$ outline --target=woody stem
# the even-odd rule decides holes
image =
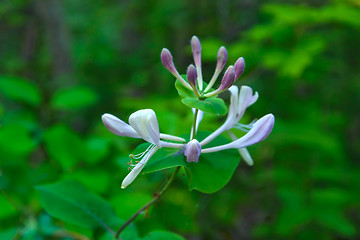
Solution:
[[[131,217],[118,229],[116,233],[114,238],[118,240],[121,233],[129,224],[135,220],[137,216],[152,205],[158,200],[159,200],[162,195],[164,194],[171,184],[175,178],[180,169],[180,166],[178,166],[173,173],[170,178],[165,185],[159,192],[154,194],[154,198],[151,200],[141,208]]]

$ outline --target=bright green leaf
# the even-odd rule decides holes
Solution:
[[[8,125],[0,126],[0,152],[8,154],[17,155],[24,155],[28,154],[33,151],[36,146],[36,142],[32,139],[30,134],[28,130],[25,126],[18,124],[12,124]]]
[[[5,195],[0,195],[0,207],[1,205],[0,212],[0,219],[6,218],[15,215],[17,213],[16,209],[10,203],[4,196]]]
[[[177,90],[179,95],[183,98],[187,98],[189,97],[194,98],[196,97],[193,91],[187,88],[178,80],[176,80],[175,83],[175,87]],[[182,75],[182,76],[186,81],[187,79],[186,75]]]
[[[201,100],[194,98],[186,98],[182,99],[182,101],[186,106],[199,109],[205,112],[219,115],[223,115],[227,113],[227,108],[224,102],[221,98],[212,97],[210,98],[206,98],[205,100]]]
[[[76,110],[88,107],[92,105],[96,102],[98,98],[94,91],[92,89],[80,86],[79,86],[69,89],[62,89],[58,91],[55,93],[51,103],[52,107],[56,109],[63,110]]]
[[[1,93],[13,100],[17,100],[36,106],[40,104],[41,100],[41,95],[39,90],[36,85],[32,82],[31,81],[15,77],[9,77],[1,76],[0,79],[0,93]]]

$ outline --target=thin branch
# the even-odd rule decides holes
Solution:
[[[180,169],[180,166],[177,166],[175,170],[166,184],[159,192],[154,194],[154,198],[137,211],[134,215],[127,220],[117,231],[115,235],[115,239],[119,239],[119,237],[122,231],[133,221],[134,221],[137,216],[145,210],[147,209],[153,204],[164,194],[175,178]]]

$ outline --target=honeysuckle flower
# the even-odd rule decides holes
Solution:
[[[248,150],[246,149],[248,148],[239,148],[238,151],[243,160],[250,166],[253,166],[254,162]],[[235,141],[238,139],[231,131],[228,131],[228,133],[232,140]]]
[[[204,92],[207,92],[213,86],[217,79],[219,75],[223,69],[227,61],[228,55],[226,48],[223,46],[219,49],[217,57],[217,64],[213,76],[210,81],[208,85],[205,89]]]
[[[201,60],[201,45],[199,39],[195,36],[193,36],[191,40],[191,46],[194,60],[197,72],[197,74],[198,78],[197,78],[199,89],[201,92],[203,89],[203,81],[202,77]]]
[[[203,96],[207,97],[211,97],[216,95],[230,88],[233,84],[235,80],[235,71],[233,66],[229,66],[225,73],[221,82],[221,84],[218,89],[212,92],[208,93],[207,93]]]
[[[160,136],[159,127],[155,112],[151,109],[143,109],[145,110],[140,110],[130,115],[129,119],[129,123],[134,130],[138,133],[138,135],[146,141],[151,143],[154,144],[160,148],[161,148],[160,141]]]
[[[193,139],[186,145],[185,149],[184,154],[187,158],[187,162],[198,162],[200,154],[201,154],[201,147],[199,142],[195,139]]]
[[[140,138],[140,137],[134,129],[129,125],[125,123],[125,122],[114,116],[106,113],[102,115],[102,121],[109,131],[117,135],[122,136],[130,137],[135,138]]]
[[[161,59],[162,63],[169,72],[175,77],[187,88],[192,90],[191,86],[184,80],[178,72],[173,62],[173,58],[169,50],[165,48],[164,47],[161,53]]]
[[[192,64],[188,66],[187,73],[187,79],[193,90],[195,95],[199,97],[200,95],[197,88],[197,72],[195,67]]]
[[[254,103],[255,103],[258,98],[258,94],[256,91],[253,96],[253,92],[251,88],[247,86],[242,86],[239,93],[238,87],[234,85],[228,89],[231,94],[229,110],[227,118],[223,125],[202,141],[201,140],[201,145],[203,146],[211,141],[219,135],[225,131],[230,129],[236,126],[244,114],[247,108]]]
[[[173,143],[169,142],[162,141],[159,139],[164,139],[181,142],[185,142],[186,140],[182,138],[166,134],[161,134],[159,131],[159,127],[155,112],[151,109],[144,109],[135,112],[129,116],[129,125],[114,116],[110,114],[106,114],[102,115],[102,120],[105,126],[113,133],[122,136],[126,136],[136,138],[141,138],[152,144],[143,152],[137,155],[131,155],[132,158],[137,159],[141,159],[134,167],[124,180],[121,187],[124,188],[134,181],[138,175],[145,166],[149,159],[155,154],[157,150],[163,147],[176,148],[184,148],[184,144]]]
[[[244,71],[245,66],[245,62],[243,58],[244,57],[240,57],[235,63],[234,67],[235,71],[235,79],[236,79],[240,78]]]
[[[265,139],[270,133],[271,132],[274,125],[274,121],[275,121],[273,114],[267,114],[254,123],[252,127],[249,132],[242,137],[228,144],[223,145],[209,148],[201,150],[201,153],[207,153],[220,151],[228,149],[233,148],[237,149],[246,147],[252,145],[261,141]]]

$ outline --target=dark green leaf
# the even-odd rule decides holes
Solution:
[[[189,186],[190,190],[196,189],[201,192],[208,193],[213,193],[223,188],[230,180],[238,165],[240,161],[240,157],[237,151],[233,149],[218,152],[201,154],[198,163],[192,162],[187,164],[187,170],[186,172],[189,179]],[[221,136],[219,136],[210,143],[202,148],[208,148],[212,146],[216,146],[225,144],[230,142]],[[197,139],[202,139],[210,133],[198,132]]]
[[[3,240],[10,239],[15,239],[15,236],[18,231],[18,229],[16,228],[12,228],[10,229],[4,230],[0,232],[0,239],[5,239]]]
[[[63,168],[67,169],[73,166],[83,158],[83,153],[85,148],[82,139],[73,131],[64,125],[53,125],[50,129],[46,130],[44,137],[46,150],[47,150],[49,154],[53,159],[61,164]]]
[[[182,166],[186,168],[187,176],[189,180],[189,189],[191,190],[195,189],[201,192],[208,193],[213,193],[220,190],[222,188],[229,182],[234,172],[240,161],[240,157],[237,151],[233,149],[212,153],[201,154],[198,163],[188,163],[184,157],[183,150],[176,149],[162,148],[150,159],[144,169],[144,173],[148,173],[178,166]],[[216,146],[228,143],[229,141],[223,137],[219,136],[205,147],[207,148],[212,146]],[[138,146],[134,153],[137,154],[145,150],[150,145],[146,143]],[[211,133],[199,132],[197,136],[199,140],[204,138]]]
[[[40,198],[40,202],[46,211],[52,216],[73,224],[90,229],[94,229],[100,226],[107,230],[109,229],[109,225],[116,217],[116,216],[110,204],[96,195],[90,192],[78,182],[68,180],[66,181],[60,182],[48,185],[37,186],[36,188],[39,193]]]
[[[165,231],[155,231],[150,233],[142,240],[186,240],[183,237],[174,233],[169,232]]]
[[[146,173],[158,171],[169,168],[179,166],[186,166],[186,164],[183,155],[183,150],[171,148],[160,148],[149,161],[145,167],[144,169],[144,173]],[[145,150],[149,145],[148,143],[145,143],[140,145],[135,149],[134,154],[140,153],[141,152]]]

